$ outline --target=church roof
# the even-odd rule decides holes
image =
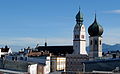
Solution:
[[[102,26],[98,23],[96,19],[96,15],[95,14],[95,19],[93,23],[91,23],[93,24],[89,26],[88,31],[89,35],[92,36],[101,36],[103,34],[103,30]]]
[[[48,52],[55,54],[53,55],[65,54],[69,54],[73,53],[73,46],[40,46],[35,49],[38,49],[38,51],[50,51]]]
[[[8,52],[9,50],[9,49],[6,45],[5,48],[0,48],[1,50],[1,52]]]
[[[83,22],[83,14],[80,12],[80,8],[76,16],[76,22],[78,23]]]

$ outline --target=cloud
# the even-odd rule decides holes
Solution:
[[[103,12],[105,13],[111,13],[120,14],[120,9],[115,10],[105,11]]]
[[[111,28],[113,29],[110,28],[105,30],[104,34],[103,35],[103,42],[111,45],[118,44],[120,44],[120,36],[119,31],[120,33],[119,27],[117,28]]]
[[[108,45],[120,44],[120,39],[119,38],[109,37],[104,37],[103,39],[103,43],[110,44]]]

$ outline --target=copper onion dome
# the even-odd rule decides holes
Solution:
[[[83,15],[80,11],[80,9],[76,16],[76,22],[78,23],[83,22]]]
[[[98,23],[96,19],[96,15],[95,14],[95,19],[92,25],[89,26],[88,31],[89,35],[92,36],[101,36],[103,34],[103,30],[102,26]]]

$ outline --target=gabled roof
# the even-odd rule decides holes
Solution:
[[[6,45],[5,48],[0,48],[1,50],[1,52],[8,52],[10,48],[9,49]]]

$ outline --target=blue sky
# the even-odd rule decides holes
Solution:
[[[94,14],[96,11],[98,23],[103,26],[104,30],[103,38],[103,42],[109,44],[113,44],[120,43],[120,4],[120,0],[0,0],[0,45],[6,45],[6,44],[10,46],[13,45],[26,46],[34,46],[38,43],[41,45],[43,45],[45,41],[45,39],[48,43],[48,45],[72,45],[73,29],[76,23],[75,20],[75,16],[77,13],[79,9],[79,5],[81,7],[81,11],[84,15],[84,24],[86,28],[86,33],[88,28],[93,22],[94,20]],[[87,45],[88,43],[88,36],[89,36],[87,32]]]

